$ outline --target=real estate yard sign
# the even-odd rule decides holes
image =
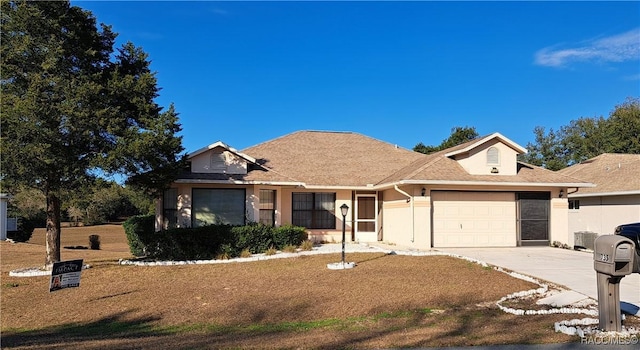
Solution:
[[[80,281],[80,277],[83,265],[83,259],[77,260],[58,262],[54,263],[53,265],[50,284],[50,292],[66,288],[79,287]]]

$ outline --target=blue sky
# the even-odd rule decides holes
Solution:
[[[557,129],[580,117],[606,116],[629,96],[640,97],[640,2],[311,2],[228,2],[72,1],[118,32],[118,46],[130,40],[148,53],[162,91],[157,103],[165,107],[173,102],[180,115],[184,148],[190,152],[220,140],[239,150],[299,130],[355,131],[408,149],[420,142],[435,146],[448,137],[453,126],[474,126],[481,135],[499,132],[523,146],[534,141],[533,130],[535,126]]]

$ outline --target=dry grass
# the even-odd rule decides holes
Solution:
[[[44,258],[44,234],[40,229],[27,244],[0,243],[2,283],[1,324],[3,348],[38,349],[162,348],[166,349],[253,348],[379,348],[524,343],[570,342],[577,339],[553,332],[553,323],[577,315],[515,316],[500,312],[492,303],[508,293],[538,287],[531,284],[465,261],[447,257],[411,257],[377,254],[349,254],[349,260],[358,262],[355,270],[329,271],[325,264],[339,260],[339,255],[322,255],[244,263],[166,267],[137,267],[116,265],[117,259],[131,257],[120,225],[106,225],[97,227],[63,228],[62,246],[88,245],[89,234],[100,234],[102,245],[100,251],[63,249],[62,260],[82,258],[94,267],[83,272],[80,287],[48,293],[48,277],[17,278],[8,276],[9,270],[40,265]]]

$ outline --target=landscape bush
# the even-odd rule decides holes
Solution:
[[[217,225],[211,225],[194,228],[178,228],[154,232],[153,216],[137,216],[131,218],[124,223],[124,227],[132,254],[138,257],[145,257],[158,260],[195,260],[224,259],[238,257],[242,255],[264,253],[272,249],[280,250],[287,246],[298,246],[307,238],[306,230],[302,227],[290,226],[277,227],[256,223],[252,223],[243,226]]]
[[[308,237],[306,230],[304,227],[290,225],[289,224],[274,228],[273,240],[274,246],[279,249],[286,247],[287,245],[300,246]]]
[[[155,215],[139,215],[137,216],[133,216],[126,220],[123,225],[130,249],[133,256],[143,256],[147,254],[147,248],[151,245],[155,235],[154,231]]]
[[[89,236],[90,249],[95,250],[100,250],[100,246],[101,244],[100,240],[100,236],[95,234]]]
[[[31,237],[35,228],[38,226],[39,219],[37,218],[33,219],[25,217],[19,217],[17,221],[17,230],[13,231],[7,231],[7,238],[11,239],[17,242],[27,242]]]
[[[236,241],[236,246],[241,250],[248,249],[253,254],[264,252],[274,245],[274,227],[259,223],[251,223],[244,226],[237,226],[233,228],[233,234]]]

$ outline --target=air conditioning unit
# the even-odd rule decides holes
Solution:
[[[583,249],[594,250],[594,244],[595,240],[598,236],[597,232],[582,231],[574,233],[574,249]]]

